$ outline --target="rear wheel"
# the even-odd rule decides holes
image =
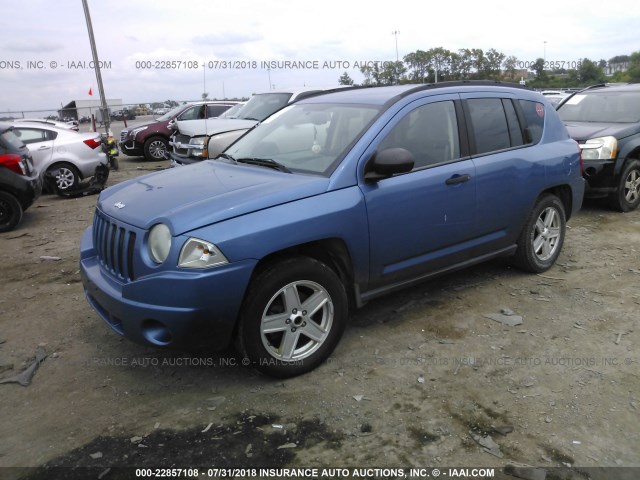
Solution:
[[[566,229],[566,216],[564,206],[557,196],[550,194],[545,194],[539,198],[529,216],[518,241],[518,247],[514,257],[514,263],[522,269],[530,272],[537,273],[546,271],[554,264],[560,253],[564,241]]]
[[[630,160],[624,165],[616,190],[610,197],[610,203],[613,208],[622,212],[627,212],[636,209],[640,203],[640,161],[636,160]]]
[[[240,315],[238,342],[242,352],[254,368],[270,376],[281,378],[292,377],[312,370],[328,357],[334,349],[343,333],[348,315],[346,290],[334,271],[324,264],[314,259],[306,257],[295,257],[272,265],[261,273],[252,281]]]
[[[11,194],[6,192],[0,191],[0,232],[5,232],[14,228],[20,221],[23,215],[23,211],[22,207],[16,198]]]
[[[150,161],[154,161],[165,160],[168,152],[168,142],[165,138],[158,136],[154,136],[146,140],[144,146],[144,155],[146,159]]]
[[[66,163],[61,164],[56,164],[49,167],[48,172],[55,173],[54,177],[57,190],[63,192],[72,191],[78,184],[80,180],[80,176],[78,170],[73,165]]]

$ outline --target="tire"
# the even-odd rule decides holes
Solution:
[[[66,163],[55,164],[48,168],[48,172],[57,171],[55,177],[55,183],[57,191],[64,192],[73,191],[77,186],[80,181],[80,176],[78,170],[73,165]]]
[[[11,194],[0,190],[0,232],[4,232],[12,230],[16,226],[18,225],[21,220],[23,215],[23,211],[22,207],[16,198]]]
[[[609,198],[611,207],[622,212],[628,212],[636,209],[640,203],[640,161],[636,160],[628,160],[625,164],[621,173],[616,190]]]
[[[527,272],[538,273],[546,271],[554,264],[561,251],[566,232],[566,217],[564,205],[557,196],[550,194],[545,194],[538,199],[527,220],[518,240],[518,247],[514,256],[514,264]]]
[[[168,152],[168,142],[165,138],[158,136],[154,136],[147,139],[144,144],[144,156],[146,160],[155,161],[164,160],[168,158],[164,155]]]
[[[256,276],[249,287],[240,316],[237,342],[241,351],[249,361],[243,360],[261,372],[272,377],[285,378],[296,376],[314,369],[331,354],[343,334],[348,316],[348,304],[345,288],[335,272],[323,263],[309,257],[293,257],[270,266]],[[265,322],[269,316],[269,325]]]

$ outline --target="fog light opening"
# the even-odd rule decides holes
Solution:
[[[162,346],[170,345],[173,336],[170,330],[160,322],[152,319],[143,321],[142,332],[146,340],[155,345]]]

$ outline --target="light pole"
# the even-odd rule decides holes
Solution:
[[[400,61],[399,60],[398,47],[398,41],[397,37],[399,33],[400,35],[400,31],[396,30],[395,29],[392,33],[395,37],[396,58],[396,62]]]
[[[87,0],[82,0],[83,7],[87,25],[90,43],[97,81],[101,102],[102,120],[103,120],[107,136],[110,134],[110,119],[103,85],[95,40]]]
[[[546,64],[546,47],[547,43],[546,39],[543,43],[543,60]]]

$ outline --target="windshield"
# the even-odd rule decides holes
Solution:
[[[245,102],[234,105],[230,108],[224,112],[220,115],[219,114],[219,118],[237,118],[237,114],[240,109],[247,103]]]
[[[176,107],[175,107],[165,114],[161,116],[156,119],[158,121],[166,121],[170,120],[176,116],[183,110],[188,106],[185,105],[180,105]]]
[[[623,92],[609,92],[603,89],[603,91],[584,93],[583,94],[577,93],[558,109],[558,113],[563,121],[589,122],[604,123],[632,123],[640,121],[640,92],[633,92],[629,91]]]
[[[227,118],[232,118],[252,120],[260,122],[287,104],[292,94],[290,93],[268,93],[264,94],[258,94],[254,96],[236,112],[236,114]]]
[[[290,171],[323,175],[328,176],[346,153],[348,148],[357,140],[379,112],[379,106],[334,104],[293,104],[268,119],[246,134],[225,151],[227,155],[238,161],[249,159],[256,160],[267,160],[276,162]]]

